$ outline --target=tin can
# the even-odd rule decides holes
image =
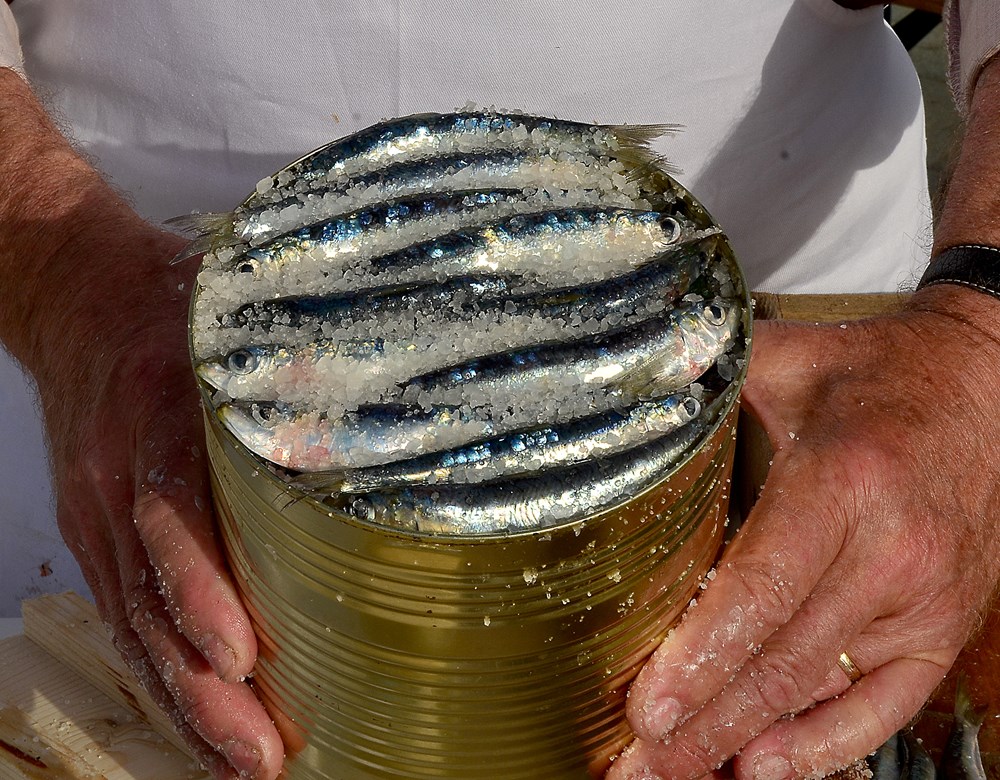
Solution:
[[[387,528],[341,512],[290,487],[277,470],[251,453],[209,412],[205,417],[216,513],[231,568],[255,627],[260,650],[253,686],[277,725],[286,746],[286,780],[401,780],[490,778],[494,780],[580,780],[602,776],[612,758],[632,739],[625,717],[625,697],[630,681],[687,606],[717,555],[727,518],[739,396],[745,365],[714,407],[719,410],[700,444],[653,486],[607,510],[554,527],[494,536],[432,535]],[[740,342],[749,356],[750,308],[745,281],[723,236],[720,248],[745,311]],[[708,227],[712,220],[684,189],[676,208]],[[203,386],[207,410],[212,408],[208,389]]]

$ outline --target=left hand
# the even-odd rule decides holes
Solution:
[[[611,767],[608,780],[704,778],[733,756],[735,777],[765,780],[825,775],[872,751],[912,718],[948,671],[982,615],[997,584],[1000,541],[994,518],[1000,499],[1000,301],[950,284],[919,291],[905,313],[862,321],[828,326],[758,322],[743,403],[763,426],[776,451],[763,494],[719,564],[717,574],[697,604],[647,663],[631,689],[627,714],[638,739]],[[836,661],[846,651],[864,676],[853,686]]]

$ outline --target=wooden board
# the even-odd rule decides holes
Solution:
[[[207,780],[207,776],[190,756],[178,750],[153,726],[144,714],[114,701],[85,680],[73,669],[54,658],[25,636],[15,636],[0,642],[0,780]],[[70,640],[62,655],[72,654],[76,649]],[[73,630],[68,628],[61,632],[64,637]],[[62,596],[48,598],[57,603]]]

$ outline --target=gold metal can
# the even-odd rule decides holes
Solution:
[[[631,737],[623,711],[628,683],[689,602],[718,552],[727,512],[737,409],[735,387],[726,412],[699,448],[660,483],[617,508],[562,526],[508,536],[444,537],[402,533],[347,516],[295,492],[208,415],[208,444],[217,512],[231,565],[255,625],[261,650],[253,685],[279,727],[288,751],[285,775],[290,780],[361,780],[391,778],[467,778],[481,776],[485,765],[494,780],[596,778]]]
[[[653,486],[607,510],[557,526],[493,536],[434,535],[389,528],[344,513],[294,489],[272,467],[247,450],[210,411],[206,414],[207,441],[216,510],[229,562],[254,624],[260,651],[252,684],[284,737],[287,753],[283,776],[289,780],[459,780],[487,776],[493,780],[583,780],[602,776],[612,758],[632,739],[624,710],[628,684],[688,605],[717,556],[727,518],[739,396],[746,365],[714,406],[719,411],[700,444]],[[745,280],[723,235],[719,246],[744,309],[740,347],[750,356],[750,306]],[[679,186],[679,209],[706,227],[715,224],[690,193]],[[207,411],[213,409],[208,388],[202,386]]]

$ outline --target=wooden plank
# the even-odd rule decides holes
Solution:
[[[844,294],[780,294],[753,292],[752,296],[754,307],[754,317],[762,319],[781,319],[827,323],[861,318],[900,311],[907,299],[908,295],[893,293]]]
[[[133,712],[135,716],[142,719],[178,749],[187,752],[187,747],[170,722],[145,691],[112,645],[94,606],[74,592],[40,597],[23,602],[24,635],[101,691],[113,701]]]
[[[0,780],[207,780],[207,776],[191,757],[177,750],[144,720],[131,710],[116,703],[23,635],[0,641]]]

